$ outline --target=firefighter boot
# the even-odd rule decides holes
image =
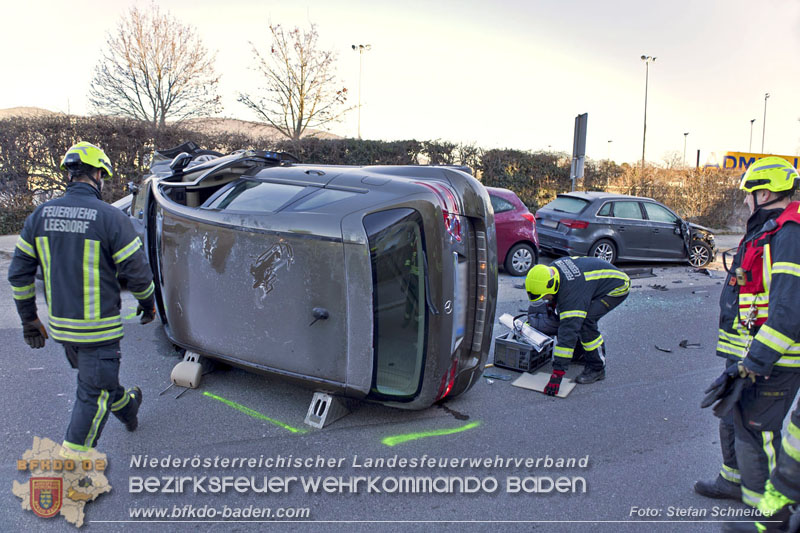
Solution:
[[[699,494],[706,497],[716,499],[730,499],[740,501],[742,498],[741,485],[728,481],[718,474],[717,478],[711,482],[701,480],[696,482],[693,489]]]
[[[143,397],[141,389],[137,386],[135,386],[127,392],[136,403],[136,408],[129,420],[124,423],[127,430],[131,432],[135,431],[138,426],[138,411],[143,401]]]
[[[581,374],[575,378],[575,382],[579,384],[588,384],[593,383],[597,381],[605,379],[605,368],[593,369],[586,366]]]

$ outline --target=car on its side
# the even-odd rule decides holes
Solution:
[[[541,250],[556,255],[582,255],[598,257],[612,263],[619,261],[688,261],[693,267],[703,267],[714,260],[716,251],[714,236],[712,230],[684,220],[663,204],[649,198],[601,192],[572,192],[561,194],[536,212],[537,225]]]
[[[493,213],[487,191],[475,178],[457,167],[419,166],[344,166],[296,164],[273,152],[241,151],[217,158],[188,143],[180,147],[156,153],[150,176],[135,188],[129,210],[134,224],[143,230],[145,248],[155,277],[157,308],[168,338],[178,347],[255,372],[269,373],[329,393],[409,409],[423,409],[442,399],[461,395],[480,379],[490,349],[497,294],[496,250]]]
[[[497,239],[497,254],[498,260],[504,267],[506,272],[514,276],[524,276],[538,260],[538,238],[536,228],[536,222],[534,216],[514,192],[504,188],[486,187],[493,207]]]

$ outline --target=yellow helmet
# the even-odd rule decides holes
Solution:
[[[525,282],[525,287],[530,301],[533,302],[540,300],[544,295],[558,293],[560,282],[560,276],[558,270],[554,267],[538,264],[529,270]]]
[[[739,188],[749,193],[763,189],[778,193],[790,191],[796,187],[800,181],[800,176],[795,168],[787,161],[781,157],[771,156],[757,160],[749,166],[742,178]]]
[[[86,142],[79,142],[71,147],[66,153],[63,158],[60,166],[61,170],[69,170],[77,165],[83,164],[103,170],[105,173],[104,180],[113,176],[113,171],[110,160],[102,150],[93,144]]]

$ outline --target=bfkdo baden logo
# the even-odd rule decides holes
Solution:
[[[30,473],[31,477],[25,482],[21,483],[15,480],[12,487],[12,493],[21,499],[22,510],[32,511],[36,516],[47,519],[60,515],[78,528],[84,524],[84,508],[87,503],[93,501],[100,495],[112,489],[104,473],[107,466],[106,455],[95,451],[83,452],[78,455],[69,450],[62,450],[62,446],[46,438],[34,437],[32,448],[26,451],[17,463],[17,471]]]
[[[32,511],[37,515],[43,518],[50,518],[56,515],[60,510],[62,506],[63,482],[63,478],[47,477],[32,477],[29,481],[30,506]]]

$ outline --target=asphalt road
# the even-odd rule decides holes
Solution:
[[[716,418],[698,407],[704,387],[720,373],[723,363],[714,355],[718,297],[723,276],[716,263],[711,277],[692,272],[684,265],[653,265],[656,277],[633,280],[634,289],[626,302],[600,322],[609,355],[606,380],[576,388],[567,399],[556,399],[512,386],[509,380],[483,378],[470,392],[446,404],[415,413],[365,403],[324,430],[309,429],[303,423],[312,391],[231,368],[206,375],[202,387],[176,398],[173,390],[159,397],[178,358],[157,323],[141,327],[135,318],[126,318],[121,380],[127,387],[137,383],[145,391],[139,429],[131,435],[114,418],[108,422],[99,446],[111,463],[106,474],[114,490],[86,506],[87,531],[251,530],[267,527],[280,531],[646,531],[719,531],[715,510],[742,509],[741,504],[706,500],[691,491],[696,479],[715,477],[720,464]],[[20,500],[11,493],[11,482],[28,479],[15,465],[36,435],[61,442],[73,402],[76,379],[59,346],[50,340],[44,350],[32,351],[23,342],[9,286],[3,281],[0,285],[0,393],[3,397],[0,475],[5,488],[0,496],[2,531],[65,531],[74,529],[61,518],[44,520],[20,509]],[[132,493],[129,485],[136,476],[251,476],[272,478],[382,476],[375,494],[363,482],[355,493],[337,482],[343,493],[305,491],[299,480],[290,483],[288,492],[261,494],[195,494],[188,485],[184,493]],[[133,508],[212,508],[234,507],[309,508],[310,517],[273,524],[221,521],[179,522],[170,518],[157,522],[131,518]],[[334,467],[133,468],[131,458],[145,454],[152,458],[176,457],[321,458],[337,463]],[[398,477],[473,477],[483,484],[478,492],[391,493]],[[370,458],[407,458],[512,460],[511,464],[474,467],[369,468],[364,465]],[[507,492],[515,478],[537,477],[541,487],[562,475],[574,481],[576,493]],[[514,288],[522,279],[501,275],[497,316],[527,307],[523,290]],[[457,429],[461,432],[421,438],[389,446],[381,441],[389,436]],[[546,458],[586,458],[588,464],[571,468],[550,466]],[[136,301],[125,293],[122,316],[131,313]],[[514,371],[490,367],[488,372],[516,378]],[[0,269],[5,275],[10,256],[0,251]],[[222,398],[257,412],[245,413],[216,398]],[[683,339],[701,346],[698,350],[678,347]],[[37,283],[37,301],[43,304],[41,283]],[[578,374],[582,367],[572,366],[568,375]],[[706,516],[669,516],[697,512]],[[495,337],[506,329],[496,323]],[[673,350],[666,354],[654,345]]]

